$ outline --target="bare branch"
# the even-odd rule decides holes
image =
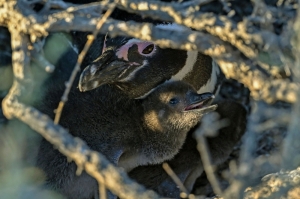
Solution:
[[[256,99],[263,99],[270,103],[279,100],[285,101],[293,103],[296,99],[296,93],[299,89],[298,86],[285,80],[279,80],[273,81],[267,72],[256,68],[256,62],[252,60],[245,58],[244,54],[219,38],[213,36],[209,34],[193,31],[187,28],[183,31],[164,30],[147,23],[125,22],[116,20],[108,19],[103,25],[100,32],[104,34],[108,32],[112,36],[119,35],[133,37],[148,41],[152,40],[162,47],[166,47],[189,50],[197,50],[214,58],[221,67],[227,78],[233,78],[245,84],[251,91],[252,96]],[[18,13],[11,13],[11,15],[0,16],[0,21],[3,16],[3,18],[19,16],[22,24],[27,24],[23,27],[19,27],[22,32],[39,36],[44,36],[48,34],[48,31],[66,31],[71,30],[90,31],[94,30],[99,18],[90,18],[72,13],[68,12],[58,13],[51,14],[38,20],[31,16],[31,18],[24,18]],[[248,36],[248,42],[255,43],[256,46],[265,39],[261,36]],[[279,48],[276,42],[270,41],[271,45],[275,45],[274,48]],[[266,34],[269,39],[274,36]],[[249,48],[244,50],[248,52]],[[200,22],[195,24],[200,24]]]
[[[257,100],[262,99],[269,103],[272,103],[278,100],[280,100],[292,103],[296,102],[297,97],[297,93],[299,90],[299,86],[295,83],[293,83],[287,80],[275,79],[268,78],[268,76],[256,69],[255,69],[246,63],[240,62],[240,66],[238,63],[223,61],[225,60],[217,60],[217,62],[226,76],[228,78],[232,78],[237,80],[242,83],[249,88],[253,97]]]
[[[211,157],[206,140],[205,135],[210,134],[210,135],[215,134],[220,128],[224,127],[224,123],[216,121],[218,118],[217,119],[217,114],[210,114],[202,119],[201,127],[197,129],[195,133],[195,137],[197,141],[197,148],[200,154],[203,165],[203,167],[206,173],[208,179],[212,186],[214,191],[217,195],[222,196],[223,194],[222,190],[220,186],[217,178],[215,174],[214,173],[214,169],[213,165],[211,161]],[[211,126],[211,123],[214,123],[214,127],[212,129],[206,127]]]
[[[296,94],[299,89],[297,85],[286,80],[272,80],[269,75],[263,71],[256,69],[253,61],[244,57],[243,54],[221,40],[208,34],[187,30],[183,32],[176,32],[169,30],[163,30],[155,27],[151,24],[143,23],[145,24],[140,24],[133,22],[122,22],[115,20],[108,20],[106,24],[103,25],[103,31],[108,31],[110,35],[115,36],[116,32],[118,35],[129,36],[149,41],[151,40],[163,47],[168,47],[189,50],[198,50],[214,58],[222,69],[227,78],[233,78],[245,84],[251,91],[252,96],[256,99],[262,99],[270,103],[280,100],[292,103],[296,101]]]
[[[49,61],[45,59],[45,57],[40,54],[36,52],[34,52],[32,57],[33,61],[34,61],[40,66],[44,68],[44,70],[50,73],[54,71],[55,70],[55,66],[49,62]]]
[[[300,194],[299,193],[299,184],[300,168],[297,168],[297,169],[289,171],[283,171],[275,173],[272,173],[264,177],[263,176],[262,182],[259,186],[251,187],[247,188],[245,191],[245,199],[266,198],[299,198]]]
[[[165,171],[172,179],[183,193],[184,193],[187,197],[189,193],[185,186],[183,184],[178,177],[171,168],[168,163],[163,163],[162,166]],[[185,198],[184,196],[183,198]]]

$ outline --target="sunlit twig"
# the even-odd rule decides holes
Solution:
[[[163,163],[162,168],[163,166],[163,168],[166,172],[172,179],[183,193],[186,194],[187,197],[189,193],[185,186],[183,184],[178,177],[171,168],[168,163]]]
[[[216,195],[222,196],[222,190],[220,186],[217,178],[214,172],[214,168],[210,157],[211,157],[205,137],[204,137],[207,132],[205,131],[210,131],[209,134],[215,134],[218,130],[219,129],[227,125],[226,120],[224,121],[214,121],[214,123],[213,127],[211,127],[212,120],[216,120],[218,119],[217,115],[210,114],[210,115],[205,118],[202,119],[201,126],[195,133],[195,137],[197,141],[197,148],[200,154],[203,165],[203,167],[206,173],[208,179],[211,184],[214,191]],[[211,128],[208,128],[209,125]]]

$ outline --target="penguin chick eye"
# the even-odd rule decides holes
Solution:
[[[178,104],[179,103],[179,99],[175,98],[171,98],[169,101],[169,104],[174,105]]]
[[[142,54],[150,54],[154,49],[154,44],[151,44],[149,45],[145,48],[143,49]]]

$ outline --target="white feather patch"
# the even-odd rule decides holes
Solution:
[[[187,59],[184,66],[176,75],[172,76],[171,80],[182,80],[188,73],[192,71],[194,66],[197,60],[198,52],[199,51],[187,51]]]
[[[200,93],[209,92],[213,92],[215,90],[215,86],[218,80],[218,77],[220,73],[220,71],[219,67],[215,61],[213,59],[212,64],[212,72],[211,77],[204,86],[200,88],[197,92]]]

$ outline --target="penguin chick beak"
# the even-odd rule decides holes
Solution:
[[[107,84],[114,83],[120,81],[125,78],[135,69],[141,65],[139,64],[130,62],[122,60],[116,58],[114,51],[105,51],[102,55],[91,64],[86,67],[83,71],[80,76],[79,84],[78,86],[80,91],[83,92],[91,90],[96,88],[102,85]]]
[[[189,97],[190,101],[190,103],[185,107],[184,112],[188,112],[193,111],[198,113],[205,114],[212,111],[216,110],[217,106],[216,104],[214,105],[210,105],[213,100],[216,97],[211,93],[207,92],[207,93],[198,94],[194,93],[191,93]]]

